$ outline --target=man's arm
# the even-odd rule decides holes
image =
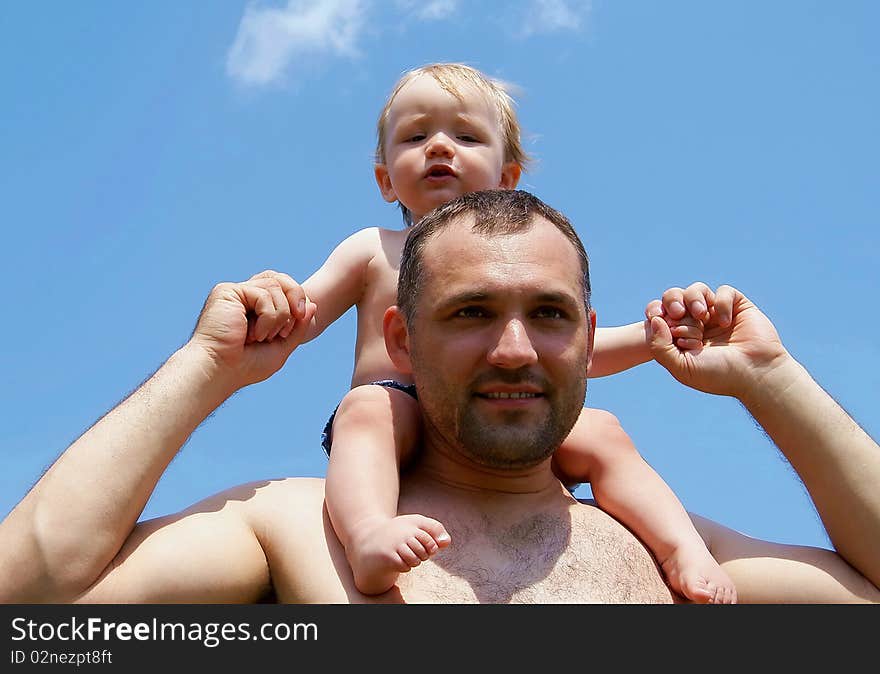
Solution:
[[[92,585],[70,600],[78,603],[254,603],[271,594],[272,586],[267,558],[258,535],[261,528],[255,517],[262,506],[257,502],[266,483],[239,486],[206,499],[177,514],[138,523],[125,539],[121,548]]]
[[[664,319],[651,318],[653,356],[679,381],[698,390],[738,398],[781,450],[804,482],[837,553],[806,547],[777,545],[753,539],[702,520],[702,529],[716,557],[735,581],[741,601],[848,601],[856,598],[880,601],[880,453],[880,448],[785,349],[774,327],[762,312],[736,289],[723,285],[717,292],[701,349],[684,351],[674,346]]]
[[[822,548],[774,543],[750,537],[702,517],[691,514],[691,518],[711,553],[735,583],[739,603],[847,603],[880,602],[880,590],[834,551]]]
[[[234,391],[273,375],[299,343],[315,309],[308,301],[301,305],[302,291],[289,277],[267,271],[244,283],[218,285],[207,299],[192,338],[138,389],[73,443],[0,525],[0,602],[65,602],[80,599],[114,574],[112,569],[124,565],[133,550],[148,543],[151,524],[139,527],[130,539],[136,521],[165,468],[195,428]],[[211,523],[230,534],[233,548],[240,541],[241,548],[223,553],[254,559],[254,550],[240,514],[233,508],[218,510]],[[193,514],[178,519],[177,534],[163,537],[166,549],[193,543]],[[172,580],[197,571],[172,564],[153,571]],[[199,555],[180,555],[191,564],[219,551],[207,544]],[[127,583],[152,583],[145,567],[142,575],[127,574]],[[114,593],[119,596],[138,596],[138,588],[117,586]]]

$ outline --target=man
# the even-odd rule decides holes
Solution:
[[[589,305],[586,254],[565,218],[525,192],[495,192],[466,195],[438,209],[415,229],[401,260],[399,308],[390,308],[385,317],[386,345],[397,367],[413,373],[426,421],[421,459],[402,479],[399,512],[419,512],[445,522],[453,543],[405,575],[391,591],[379,597],[360,596],[323,507],[323,482],[312,478],[246,484],[209,498],[179,514],[135,524],[162,471],[198,424],[237,389],[272,376],[300,341],[315,309],[287,276],[267,271],[241,284],[220,284],[209,295],[191,340],[162,366],[150,380],[73,443],[0,526],[0,602],[249,602],[272,598],[287,602],[669,602],[674,600],[647,548],[622,526],[594,506],[576,502],[553,476],[550,457],[582,408],[595,316]],[[654,357],[684,384],[704,391],[737,397],[771,436],[805,482],[837,551],[776,544],[752,539],[699,517],[693,518],[711,551],[735,582],[741,602],[879,601],[880,576],[880,449],[785,350],[769,320],[736,289],[721,286],[705,326],[703,349],[684,352],[674,345],[666,320],[655,314],[649,320]],[[529,386],[533,396],[502,398],[484,395],[486,381]],[[700,287],[668,291],[663,305],[689,301]]]

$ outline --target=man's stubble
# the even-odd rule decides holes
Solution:
[[[436,434],[446,445],[454,448],[476,463],[490,468],[507,469],[527,468],[536,465],[551,455],[569,435],[583,408],[586,392],[586,359],[579,370],[583,375],[573,374],[557,386],[529,369],[513,370],[494,368],[477,376],[465,388],[446,381],[433,365],[429,355],[424,357],[414,348],[412,355],[416,385],[427,431]],[[492,420],[480,412],[480,404],[474,393],[483,382],[501,382],[511,385],[530,383],[538,386],[543,391],[543,400],[538,403],[544,407],[540,415],[514,410],[496,414]]]

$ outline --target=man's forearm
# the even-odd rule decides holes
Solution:
[[[818,385],[804,368],[791,357],[752,386],[749,394],[742,396],[743,403],[779,447],[804,482],[821,517],[831,540],[839,554],[876,586],[880,586],[880,453],[877,443]]]
[[[87,431],[66,450],[0,526],[0,601],[67,601],[90,586],[113,559],[134,526],[163,471],[196,427],[233,392],[233,388],[213,376],[209,360],[198,348],[185,347],[176,353],[143,385]]]

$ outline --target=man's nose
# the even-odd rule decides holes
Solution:
[[[488,361],[494,366],[504,368],[518,368],[537,363],[538,357],[526,328],[522,321],[518,319],[512,319],[505,324],[497,341],[490,350],[488,354]]]
[[[454,153],[454,145],[449,137],[445,133],[439,132],[431,136],[426,146],[426,156],[431,157],[444,156],[451,157]]]

